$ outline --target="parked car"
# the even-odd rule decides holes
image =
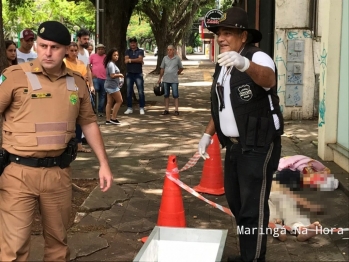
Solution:
[[[154,50],[154,56],[157,56],[158,52],[158,47],[155,47]]]

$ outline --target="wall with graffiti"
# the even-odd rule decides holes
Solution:
[[[274,58],[278,71],[278,94],[280,98],[282,111],[285,119],[297,118],[310,119],[314,117],[314,103],[318,100],[314,97],[315,79],[316,71],[314,65],[314,41],[310,30],[302,29],[280,29],[276,28],[275,33]]]

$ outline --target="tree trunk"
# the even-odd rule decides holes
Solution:
[[[182,60],[188,60],[188,58],[186,56],[186,34],[183,34],[181,42],[182,43],[181,48],[181,56]]]
[[[153,73],[159,74],[162,60],[166,53],[167,46],[171,44],[177,46],[182,39],[184,33],[193,25],[193,19],[197,13],[199,7],[215,1],[212,0],[178,0],[174,1],[142,1],[139,8],[143,13],[149,17],[150,25],[158,47],[158,55],[156,68]]]
[[[126,74],[126,65],[124,62],[125,52],[128,47],[126,46],[127,41],[126,37],[127,29],[132,13],[135,7],[139,0],[105,0],[105,7],[104,9],[106,22],[105,43],[108,49],[115,47],[119,50],[119,59],[117,65],[121,72],[125,76]],[[121,88],[121,93],[124,101],[126,101],[127,94],[126,81],[125,81],[122,90]]]
[[[0,1],[0,15],[1,13],[0,22],[0,48],[1,52],[0,59],[0,72],[2,72],[7,66],[8,68],[8,63],[7,58],[5,46],[4,36],[2,28],[3,28],[2,10],[2,1]]]

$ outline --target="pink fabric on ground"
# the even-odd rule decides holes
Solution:
[[[305,167],[310,167],[315,171],[322,171],[326,169],[327,169],[322,163],[309,157],[302,155],[293,155],[295,156],[290,156],[281,158],[279,162],[278,170],[286,169],[287,168],[293,170],[293,171],[298,170],[302,172]]]

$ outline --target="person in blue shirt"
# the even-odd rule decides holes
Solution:
[[[135,82],[137,87],[139,96],[139,100],[140,114],[143,115],[145,114],[144,108],[145,104],[144,85],[143,73],[142,70],[144,54],[144,50],[138,48],[137,38],[133,37],[129,39],[130,48],[126,51],[125,58],[125,62],[127,66],[127,73],[126,77],[127,89],[127,109],[123,114],[129,114],[133,113],[132,103],[133,87]]]

